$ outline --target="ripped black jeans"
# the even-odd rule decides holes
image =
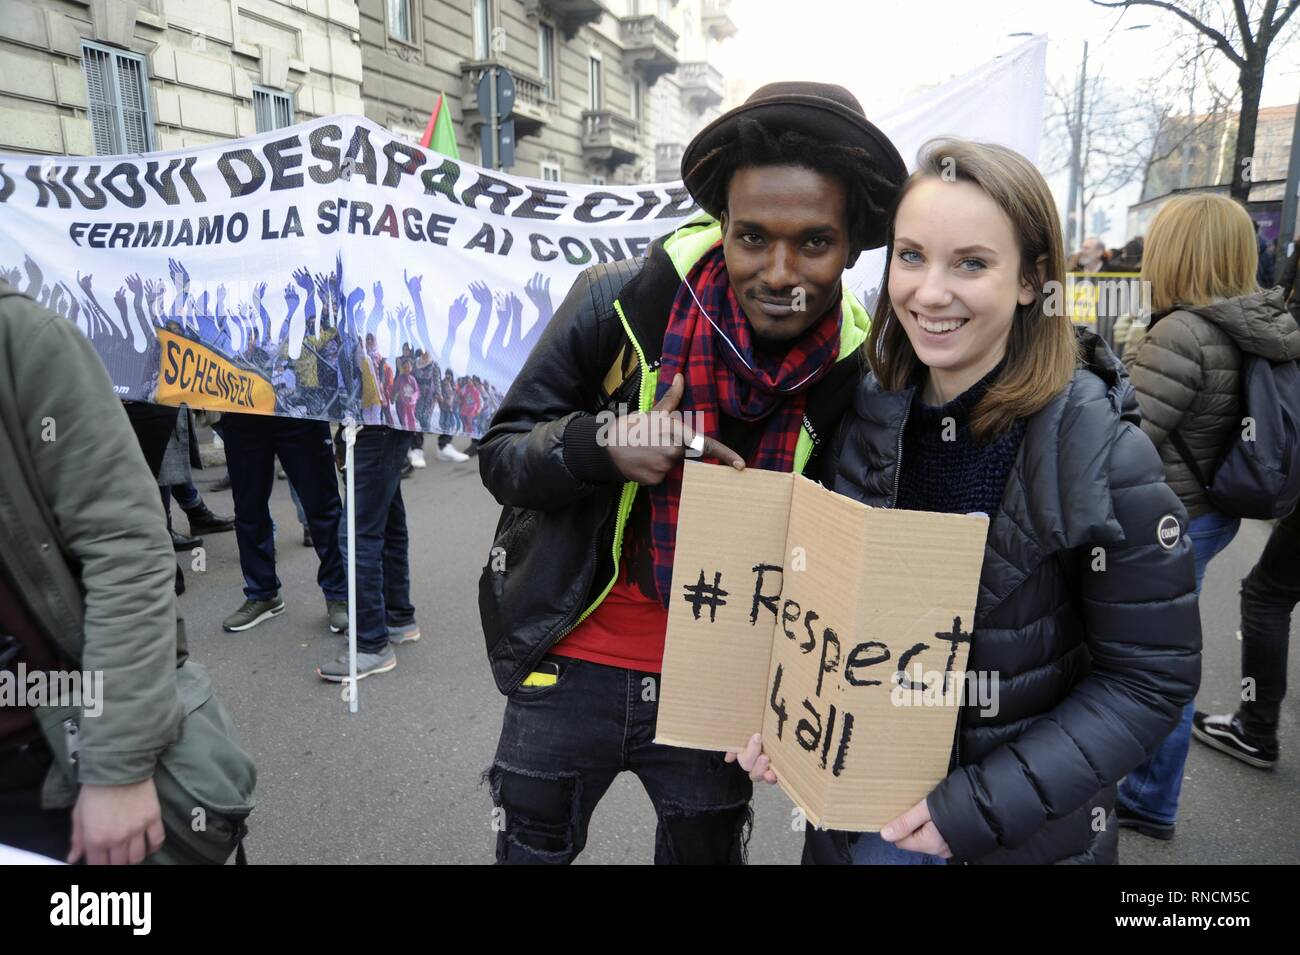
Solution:
[[[565,864],[573,861],[585,846],[589,820],[599,801],[620,771],[632,771],[641,781],[657,813],[655,864],[743,864],[751,819],[752,781],[734,764],[724,763],[723,754],[655,744],[654,739],[660,676],[571,658],[546,657],[561,670],[553,686],[519,688],[509,696],[495,760],[487,775],[496,809],[497,862],[515,864]]]

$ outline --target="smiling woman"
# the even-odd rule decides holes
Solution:
[[[807,831],[804,858],[816,862],[913,863],[954,860],[986,863],[1117,862],[1115,783],[1162,740],[1193,693],[1199,669],[1199,630],[1186,513],[1165,482],[1160,458],[1136,424],[1134,392],[1116,357],[1090,332],[1078,337],[1049,293],[1063,275],[1059,220],[1045,181],[1029,161],[1004,147],[949,140],[930,144],[904,189],[891,230],[886,295],[867,350],[873,372],[860,385],[834,445],[834,490],[868,505],[945,513],[983,512],[990,521],[966,671],[998,689],[997,710],[981,711],[968,697],[961,708],[949,774],[922,800],[874,834]]]

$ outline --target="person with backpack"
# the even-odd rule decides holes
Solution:
[[[1161,454],[1168,482],[1191,516],[1188,532],[1194,546],[1198,594],[1209,561],[1232,541],[1243,516],[1263,516],[1251,506],[1272,506],[1295,489],[1254,487],[1250,458],[1291,443],[1275,433],[1290,427],[1277,417],[1289,403],[1291,412],[1300,413],[1288,385],[1270,392],[1270,400],[1248,406],[1245,397],[1247,384],[1272,385],[1272,367],[1294,383],[1300,350],[1300,331],[1277,290],[1261,291],[1256,282],[1258,255],[1254,226],[1244,207],[1223,195],[1199,193],[1173,197],[1156,215],[1145,244],[1142,279],[1150,284],[1153,313],[1144,338],[1126,357],[1142,410],[1142,429]],[[1120,788],[1117,809],[1121,825],[1153,838],[1173,839],[1179,795],[1192,732],[1195,704],[1189,701],[1176,728],[1153,755],[1129,774]],[[1272,461],[1270,472],[1296,478],[1294,462]],[[1243,373],[1257,364],[1259,376],[1252,378]],[[1236,477],[1235,484],[1216,490],[1215,486]]]
[[[654,859],[661,864],[741,864],[745,859],[753,784],[721,754],[654,742],[684,456],[730,465],[820,476],[824,452],[863,372],[860,354],[870,319],[841,278],[863,250],[878,247],[905,166],[889,139],[869,122],[850,91],[827,83],[771,83],[702,130],[683,152],[684,185],[706,213],[652,243],[645,257],[591,266],[580,275],[524,363],[481,442],[480,469],[484,484],[504,508],[480,583],[480,613],[494,679],[507,699],[498,747],[487,776],[493,801],[504,813],[495,853],[499,863],[568,864],[583,850],[592,813],[618,774],[635,773],[656,810]]]
[[[1065,279],[1059,218],[1047,182],[1026,158],[1002,146],[942,138],[925,145],[893,217],[882,300],[864,351],[871,365],[835,438],[830,463],[836,492],[868,506],[953,514],[982,513],[990,517],[966,668],[998,687],[992,709],[968,698],[959,709],[948,775],[875,834],[805,828],[804,861],[813,864],[1114,864],[1119,852],[1113,805],[1118,778],[1157,746],[1193,695],[1199,671],[1200,634],[1185,513],[1166,484],[1159,458],[1138,428],[1134,394],[1118,360],[1094,332],[1074,328],[1049,291]],[[757,738],[737,759],[755,780],[775,781]]]

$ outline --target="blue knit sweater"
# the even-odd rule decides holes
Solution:
[[[1006,484],[1025,432],[1025,420],[1020,418],[1009,428],[984,443],[975,442],[970,429],[970,414],[1004,367],[1000,365],[967,391],[940,407],[925,405],[921,398],[922,389],[917,387],[904,429],[897,508],[948,513],[982,512],[992,518],[1000,507]]]

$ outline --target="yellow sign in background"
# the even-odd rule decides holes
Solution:
[[[269,380],[255,372],[238,367],[212,349],[165,329],[159,329],[158,338],[162,349],[157,390],[153,400],[158,403],[172,405],[186,404],[193,408],[272,415],[276,412],[275,393]]]

